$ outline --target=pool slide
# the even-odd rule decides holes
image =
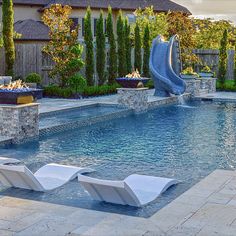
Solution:
[[[175,66],[178,62],[173,60],[179,60],[180,54],[178,54],[177,48],[178,36],[176,35],[171,37],[170,41],[164,41],[160,35],[153,40],[149,63],[150,71],[153,81],[154,79],[155,91],[155,96],[168,97],[172,94],[176,95],[180,95],[184,93],[186,89],[186,85],[184,81],[177,75],[180,71],[177,72],[176,68],[174,72],[173,65],[175,61]]]

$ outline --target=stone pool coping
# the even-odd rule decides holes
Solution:
[[[205,94],[194,97],[194,100],[211,101],[214,102],[231,102],[236,103],[236,92],[217,92],[213,93]]]
[[[12,104],[0,104],[0,108],[3,107],[5,108],[16,109],[25,107],[34,106],[40,105],[40,103],[30,103],[28,104],[22,104],[18,105]]]
[[[107,236],[120,236],[124,235],[131,236],[137,236],[141,235],[150,236],[171,236],[175,235],[182,236],[191,235],[204,236],[219,235],[224,236],[235,235],[236,229],[236,171],[220,170],[216,170],[205,178],[152,216],[148,218],[141,218],[91,210],[23,199],[5,196],[0,197],[0,235],[16,235],[29,236],[36,235],[59,236],[63,235],[72,236]]]

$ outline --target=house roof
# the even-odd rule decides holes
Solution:
[[[118,9],[127,10],[132,10],[132,11],[140,7],[144,8],[148,6],[153,6],[154,10],[158,12],[179,11],[183,12],[187,14],[191,14],[191,13],[187,8],[180,5],[170,0],[13,0],[14,5],[32,5],[41,6],[41,10],[42,9],[49,6],[48,5],[56,3],[60,3],[64,5],[69,5],[75,8],[87,8],[87,6],[89,6],[94,9],[106,9],[109,5],[115,10],[120,10]],[[2,0],[0,0],[1,4]]]
[[[39,21],[31,20],[33,19],[29,19],[27,20],[17,21],[14,25],[14,29],[17,33],[21,34],[21,38],[15,40],[26,41],[44,41],[49,40],[49,35],[48,37],[49,30],[47,26],[42,23],[44,22]]]

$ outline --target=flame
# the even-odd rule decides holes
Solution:
[[[131,73],[128,74],[124,77],[129,78],[141,78],[141,76],[138,70],[137,69]]]
[[[21,80],[18,80],[11,82],[7,85],[0,85],[0,91],[1,89],[12,90],[19,89],[30,88]]]

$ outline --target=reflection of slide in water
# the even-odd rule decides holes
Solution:
[[[153,40],[149,64],[151,74],[154,81],[155,89],[155,96],[167,97],[171,94],[180,95],[184,93],[186,88],[185,82],[177,75],[173,69],[173,54],[175,49],[176,51],[175,43],[177,39],[177,35],[172,37],[169,42],[164,41],[161,36],[159,36]]]

